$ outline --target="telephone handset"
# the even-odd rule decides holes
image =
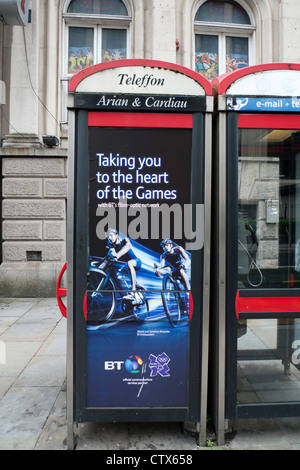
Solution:
[[[248,283],[253,287],[258,287],[262,284],[263,280],[263,275],[260,269],[256,263],[254,259],[247,248],[245,246],[239,239],[238,242],[240,244],[247,254],[250,260],[250,264],[248,269],[247,278]],[[252,269],[257,269],[259,274],[260,279],[258,283],[254,284],[254,283],[250,281],[250,273]]]
[[[238,231],[238,242],[243,249],[247,256],[243,256],[240,252],[239,259],[239,269],[241,273],[247,274],[247,280],[251,287],[258,287],[262,284],[263,280],[263,275],[254,258],[257,251],[259,242],[255,231],[248,221],[246,221],[242,212],[239,212],[238,215],[239,230]],[[259,281],[255,282],[251,281],[251,273],[255,268],[259,274]],[[250,265],[248,260],[248,259],[250,260]]]

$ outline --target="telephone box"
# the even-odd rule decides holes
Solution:
[[[73,446],[73,422],[177,421],[194,423],[201,440],[205,439],[206,421],[209,295],[211,141],[212,90],[210,82],[191,70],[169,63],[145,60],[124,60],[95,65],[78,73],[70,80],[68,105],[70,129],[67,262],[68,388],[68,432],[69,446]]]
[[[300,64],[266,64],[242,69],[222,76],[212,82],[217,106],[215,125],[218,131],[215,147],[214,187],[218,188],[214,203],[213,215],[212,306],[213,327],[212,332],[212,411],[221,442],[227,420],[240,418],[293,417],[300,416],[300,271],[299,267],[300,223]]]

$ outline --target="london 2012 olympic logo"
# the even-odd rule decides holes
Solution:
[[[138,356],[130,356],[125,362],[125,367],[127,371],[133,374],[139,373],[143,364],[143,360]]]

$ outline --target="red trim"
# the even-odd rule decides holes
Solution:
[[[192,294],[190,291],[189,300],[189,320],[191,321],[193,314],[193,308],[194,310],[193,301]]]
[[[300,70],[300,64],[291,63],[273,63],[269,64],[265,64],[253,66],[246,67],[223,75],[215,78],[212,83],[213,94],[218,95],[225,94],[229,86],[237,80],[248,75],[265,71],[276,70]]]
[[[239,291],[237,291],[235,305],[237,318],[239,318],[240,313],[259,313],[292,312],[300,312],[300,297],[293,296],[291,297],[239,297]]]
[[[193,116],[189,114],[177,114],[147,113],[113,112],[95,112],[89,112],[88,119],[88,126],[93,127],[136,127],[143,128],[147,127],[156,128],[193,128]]]
[[[62,297],[66,297],[67,295],[67,289],[62,287],[61,286],[62,277],[67,267],[67,263],[65,263],[59,275],[57,280],[56,291],[56,296],[58,304],[60,310],[62,315],[66,318],[67,316],[67,310],[66,306],[62,300]]]
[[[168,62],[152,60],[127,59],[125,60],[111,61],[89,67],[76,74],[70,79],[69,86],[69,92],[76,92],[76,89],[80,82],[87,77],[98,72],[119,67],[127,67],[138,66],[165,69],[181,73],[191,78],[200,84],[203,88],[207,96],[208,95],[212,95],[212,87],[210,81],[198,73],[192,70],[182,66]],[[183,92],[184,95],[184,89]]]
[[[61,286],[62,277],[65,272],[67,268],[67,262],[66,262],[63,267],[60,273],[57,281],[56,290],[56,296],[59,308],[63,316],[63,317],[67,318],[67,308],[65,304],[62,300],[62,297],[67,297],[67,289],[62,287]],[[84,297],[83,304],[83,311],[86,321],[87,319],[87,294],[86,292]]]
[[[300,115],[296,114],[295,115],[277,114],[243,114],[239,114],[238,121],[238,128],[251,128],[274,129],[300,129]]]

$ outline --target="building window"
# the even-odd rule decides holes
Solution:
[[[66,75],[71,76],[87,67],[98,63],[115,60],[124,59],[129,57],[129,33],[131,21],[128,11],[123,1],[119,0],[71,0],[64,14],[64,19],[66,27],[66,41],[67,45],[66,50],[65,67]]]
[[[255,27],[247,11],[238,3],[232,0],[224,1],[209,0],[204,2],[199,8],[195,16],[195,70],[202,74],[210,80],[219,75],[250,65],[254,64],[254,37]]]
[[[94,64],[94,28],[85,28],[73,26],[69,26],[69,36],[68,59],[68,73],[73,74],[89,66]]]
[[[72,0],[68,8],[68,13],[91,14],[116,15],[123,16],[127,16],[128,12],[125,6],[121,0]]]

